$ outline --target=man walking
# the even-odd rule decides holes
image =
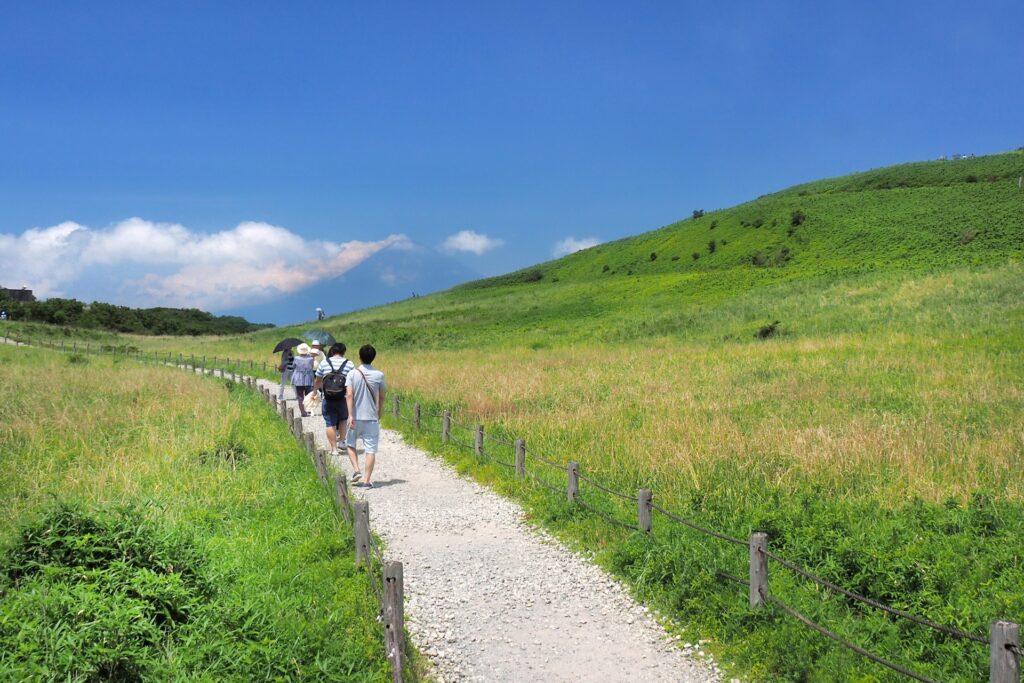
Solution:
[[[366,488],[372,488],[372,474],[379,441],[379,419],[383,409],[386,388],[383,373],[371,366],[377,351],[370,345],[364,345],[359,351],[361,366],[351,371],[347,376],[348,387],[347,398],[349,415],[347,440],[348,454],[354,471],[353,480],[361,478],[356,449],[356,439],[360,437],[363,441],[365,456],[365,476],[361,485]]]
[[[323,389],[324,393],[322,412],[326,425],[326,434],[331,450],[331,456],[337,456],[339,443],[344,444],[349,413],[346,397],[346,376],[354,369],[354,364],[343,356],[347,347],[342,343],[335,343],[329,349],[327,358],[320,363],[315,373],[314,392]]]

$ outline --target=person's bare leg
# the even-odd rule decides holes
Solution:
[[[356,450],[354,447],[348,447],[348,453],[351,465],[354,473],[360,472]]]
[[[375,453],[365,452],[365,471],[363,479],[364,483],[369,484],[371,480],[372,473],[375,461]]]
[[[327,426],[325,431],[328,442],[332,452],[337,450],[337,434],[334,427],[330,426]]]

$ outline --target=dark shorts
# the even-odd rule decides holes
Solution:
[[[348,409],[346,399],[336,400],[324,399],[323,404],[322,413],[327,426],[337,428],[342,428],[348,419]]]

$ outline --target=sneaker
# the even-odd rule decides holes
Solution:
[[[374,488],[374,485],[370,482],[365,482],[359,485],[363,488],[370,489]]]
[[[335,448],[330,451],[330,455],[333,457],[337,457],[339,453],[337,448]]]
[[[352,474],[352,480],[353,482],[358,481],[361,477],[362,476],[360,471],[357,471]]]

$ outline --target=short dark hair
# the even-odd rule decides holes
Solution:
[[[376,356],[376,349],[371,345],[368,344],[363,346],[359,350],[359,357],[361,361],[366,364],[372,363]]]
[[[344,343],[337,342],[330,347],[328,356],[344,355],[347,347]]]

